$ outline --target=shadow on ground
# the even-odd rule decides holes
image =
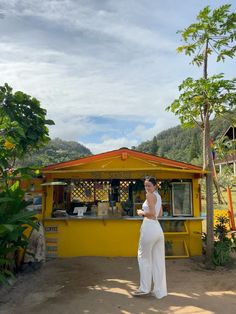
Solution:
[[[169,295],[165,298],[158,300],[151,296],[135,298],[131,296],[130,292],[138,287],[139,272],[136,258],[77,257],[79,258],[72,258],[51,260],[44,264],[40,270],[21,273],[13,287],[2,289],[0,295],[0,314],[15,314],[27,313],[44,314],[75,314],[80,313],[97,314],[132,313],[136,314],[173,313],[179,314],[186,313],[192,314],[207,313],[223,313],[232,314],[236,313],[236,269],[223,269],[212,271],[208,271],[202,268],[200,261],[188,259],[167,261],[167,274]]]

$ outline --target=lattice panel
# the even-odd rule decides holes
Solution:
[[[120,201],[123,202],[127,201],[129,198],[129,184],[132,182],[128,181],[120,181]]]
[[[94,183],[91,181],[82,181],[78,183],[78,184],[74,186],[71,192],[71,199],[79,199],[79,201],[84,202],[93,202],[94,200]]]
[[[109,201],[109,192],[111,188],[110,182],[97,182],[94,184],[95,192],[95,199],[99,201]]]

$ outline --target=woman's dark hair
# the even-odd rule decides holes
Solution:
[[[147,176],[146,178],[145,176],[145,181],[149,181],[150,182],[155,186],[157,185],[157,181],[156,178],[151,176]]]

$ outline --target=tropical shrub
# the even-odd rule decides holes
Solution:
[[[229,218],[223,216],[219,216],[218,218],[217,216],[217,222],[214,229],[214,233],[215,237],[214,246],[213,256],[212,257],[214,265],[219,266],[223,266],[227,264],[230,260],[230,256],[232,251],[236,251],[236,239],[234,235],[234,232],[232,235],[228,235],[227,224],[229,224]]]
[[[7,283],[9,278],[14,276],[15,260],[15,255],[17,250],[21,249],[25,250],[28,243],[28,239],[24,233],[26,229],[30,226],[37,229],[34,213],[26,211],[26,207],[29,203],[24,200],[24,191],[20,189],[18,181],[8,187],[7,187],[0,192],[0,283]]]

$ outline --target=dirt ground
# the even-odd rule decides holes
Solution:
[[[160,300],[150,296],[136,298],[131,296],[130,291],[137,289],[139,277],[138,267],[136,258],[77,257],[79,258],[58,259],[47,261],[38,271],[26,271],[18,275],[17,282],[10,288],[0,289],[0,314],[26,314],[30,313],[41,314],[75,314],[79,313],[98,314],[114,314],[118,313],[127,314],[131,313],[138,314],[172,313],[179,314],[186,313],[190,314],[211,313],[217,313],[232,314],[236,313],[236,268],[226,269],[222,268],[212,271],[203,269],[200,259],[167,260],[168,296]]]

